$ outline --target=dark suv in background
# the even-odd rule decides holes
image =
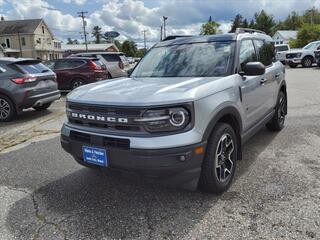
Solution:
[[[18,113],[22,112],[23,109],[32,108],[36,110],[43,110],[48,108],[52,102],[60,98],[60,93],[57,87],[56,76],[54,72],[53,72],[39,61],[38,60],[17,58],[0,58],[0,122],[9,121]]]
[[[49,61],[43,63],[55,72],[57,76],[58,88],[61,90],[71,90],[76,88],[82,85],[99,81],[104,80],[108,78],[108,73],[105,66],[99,59],[95,58],[83,58],[76,57],[72,58],[66,58]]]
[[[314,52],[315,54],[315,60],[319,68],[320,66],[320,50],[318,50]]]

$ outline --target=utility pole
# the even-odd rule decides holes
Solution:
[[[164,36],[164,40],[166,37],[166,20],[169,18],[165,16],[163,16],[163,29],[164,35],[163,33]]]
[[[78,16],[82,18],[83,30],[84,37],[86,48],[86,52],[88,52],[87,39],[86,27],[86,23],[85,18],[86,18],[85,14],[89,13],[86,11],[85,12],[83,11],[79,12],[78,11]]]
[[[314,17],[316,10],[314,6],[312,9],[308,10],[308,12],[310,15],[310,22],[312,26],[314,23]]]
[[[144,30],[142,31],[144,35],[144,49],[146,50],[147,49],[146,44],[146,32],[149,30]]]
[[[163,33],[163,26],[161,24],[160,29],[160,41],[162,41]]]

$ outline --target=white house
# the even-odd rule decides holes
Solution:
[[[296,39],[297,37],[297,32],[299,31],[287,30],[280,30],[276,32],[272,38],[276,45],[277,44],[288,44],[291,39]]]

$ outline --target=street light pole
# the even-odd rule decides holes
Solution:
[[[164,36],[164,40],[166,37],[166,20],[169,18],[165,16],[163,16],[163,26]]]
[[[83,30],[84,37],[86,49],[86,52],[88,52],[87,39],[86,27],[86,23],[84,19],[85,19],[86,16],[84,15],[89,12],[80,11],[82,12],[78,12],[79,15],[78,16],[82,18]]]

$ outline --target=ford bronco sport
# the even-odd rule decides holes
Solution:
[[[236,33],[219,35],[178,38],[161,42],[155,45],[138,64],[128,78],[104,81],[79,87],[67,96],[67,120],[62,127],[61,138],[62,147],[73,156],[78,163],[87,167],[106,168],[115,169],[123,173],[134,172],[144,176],[157,178],[183,188],[192,189],[198,188],[211,192],[223,192],[230,186],[235,172],[237,160],[242,158],[242,144],[264,126],[276,132],[283,128],[287,111],[287,98],[284,66],[275,59],[275,52],[271,37],[259,31],[248,29],[238,29]]]

